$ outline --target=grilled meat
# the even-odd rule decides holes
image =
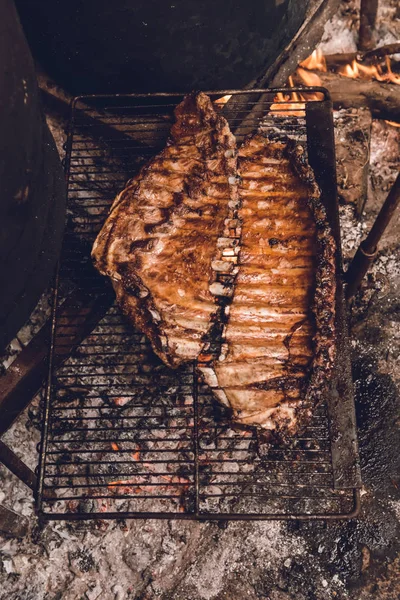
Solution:
[[[232,302],[224,308],[226,323],[219,357],[210,364],[199,365],[203,376],[221,402],[232,408],[234,420],[243,424],[260,426],[266,429],[293,432],[299,426],[299,418],[309,411],[323,392],[334,359],[335,253],[335,246],[312,172],[305,161],[302,148],[291,143],[274,143],[257,133],[239,149],[238,169],[241,180],[239,191],[241,203],[238,215],[242,230],[238,266]]]
[[[313,174],[305,159],[302,147],[290,142],[272,142],[259,133],[248,139],[237,152],[235,139],[224,119],[216,113],[209,98],[202,93],[188,95],[175,111],[176,120],[167,147],[145,167],[117,197],[93,247],[92,256],[99,271],[111,278],[121,308],[134,324],[148,336],[156,353],[173,368],[186,361],[197,359],[198,368],[218,399],[232,409],[234,420],[239,423],[292,433],[323,393],[334,360],[335,246]]]
[[[217,240],[223,235],[231,203],[237,194],[236,175],[236,142],[225,119],[217,115],[208,96],[201,93],[188,95],[175,110],[176,121],[172,127],[170,138],[165,149],[148,163],[115,199],[109,215],[93,246],[92,255],[96,267],[101,273],[110,277],[120,306],[129,319],[148,336],[156,353],[171,367],[193,359],[199,355],[203,345],[203,337],[210,328],[210,322],[217,309],[214,294],[215,273],[221,262]]]

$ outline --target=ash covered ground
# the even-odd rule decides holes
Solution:
[[[29,526],[21,539],[0,537],[0,598],[10,600],[125,600],[244,600],[266,600],[397,599],[400,595],[400,434],[399,362],[400,348],[400,222],[396,215],[382,242],[377,260],[351,307],[351,338],[359,442],[363,482],[361,515],[358,519],[335,523],[292,523],[276,522],[223,524],[170,521],[85,522],[81,523],[52,522],[42,527],[35,520],[31,492],[4,468],[0,468],[0,503],[29,518]],[[372,135],[369,198],[360,222],[356,220],[351,207],[341,207],[341,220],[344,258],[346,264],[373,221],[399,169],[400,130],[382,122],[374,122]],[[36,467],[40,422],[39,397],[3,438],[32,469]],[[341,10],[327,27],[323,47],[328,52],[350,51],[355,47],[357,11],[353,2],[342,2]],[[381,2],[381,17],[378,34],[383,44],[399,37],[399,21],[394,19],[397,2]],[[10,347],[8,362],[29,339],[49,310],[44,298],[31,320]],[[50,123],[60,142],[56,121]]]

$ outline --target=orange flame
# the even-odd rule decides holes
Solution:
[[[346,65],[338,71],[341,75],[352,78],[360,78],[369,80],[374,79],[381,82],[388,82],[400,85],[400,77],[392,72],[390,57],[386,56],[385,59],[386,71],[379,65],[364,65],[354,60],[353,60],[351,64]]]
[[[365,65],[359,62],[355,59],[350,63],[338,69],[338,73],[343,76],[356,79],[358,78],[367,80],[376,79],[377,81],[394,83],[400,85],[400,77],[392,72],[390,57],[386,56],[385,59],[386,70],[380,65]],[[313,74],[306,72],[315,70],[327,72],[327,67],[326,60],[321,50],[317,49],[305,60],[300,63],[298,68],[296,74],[305,85],[316,86],[321,85],[321,81],[317,74]]]
[[[222,97],[221,97],[216,100],[215,99],[215,104],[219,105],[223,105],[227,103],[232,96],[230,95],[226,95]]]
[[[358,62],[354,59],[351,64],[348,64],[338,70],[338,73],[343,76],[350,78],[358,78],[370,80],[375,79],[379,81],[386,81],[387,79],[383,73],[380,66],[372,65],[364,65]]]
[[[385,60],[387,71],[387,76],[390,82],[400,85],[400,76],[394,74],[391,67],[391,63],[390,59],[387,55],[385,59]]]
[[[288,94],[283,94],[282,92],[278,92],[274,98],[274,102],[269,109],[279,116],[304,116],[305,104],[301,101],[305,98],[300,94],[296,92],[288,92]],[[293,78],[291,75],[288,79],[289,86],[294,88]]]
[[[303,93],[295,92],[289,92],[285,94],[278,92],[274,99],[274,104],[272,104],[270,110],[274,111],[278,114],[284,116],[304,116],[306,107],[305,102],[308,101],[319,100],[321,97],[321,93],[317,92],[307,92]],[[321,80],[317,74],[299,67],[296,72],[296,74],[301,81],[302,84],[313,87],[318,87],[322,85]],[[294,87],[293,77],[291,75],[288,79],[289,86]]]
[[[385,58],[385,69],[380,65],[365,65],[355,60],[339,69],[338,74],[349,78],[369,80],[375,79],[381,82],[389,82],[400,86],[400,76],[392,72],[391,59],[387,55]],[[281,116],[304,116],[305,104],[301,101],[315,100],[319,100],[319,94],[305,94],[288,91],[287,95],[281,92],[277,93],[271,106],[270,110]],[[309,57],[300,63],[295,73],[297,79],[303,84],[307,86],[316,87],[322,86],[323,83],[317,73],[311,73],[312,70],[327,72],[327,67],[326,60],[321,50],[316,49]],[[386,123],[395,127],[400,127],[400,123],[387,120]],[[290,87],[294,87],[293,82],[293,77],[288,77],[288,83]]]
[[[304,84],[308,86],[313,86],[317,87],[322,85],[322,83],[320,77],[315,73],[310,72],[305,70],[301,68],[298,68],[296,72],[296,73]]]
[[[318,70],[323,72],[327,72],[327,67],[325,57],[320,49],[316,49],[310,56],[298,65],[304,69],[313,70]]]
[[[113,442],[111,442],[111,446],[114,451],[119,451],[120,449],[117,443]]]

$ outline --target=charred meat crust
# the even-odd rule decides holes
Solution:
[[[314,218],[316,229],[317,252],[316,256],[314,301],[310,308],[313,314],[315,326],[315,334],[313,338],[313,359],[311,365],[307,384],[304,388],[302,398],[295,409],[295,416],[296,422],[295,431],[300,434],[308,425],[313,412],[328,390],[330,380],[333,372],[336,352],[335,314],[336,296],[336,244],[321,197],[320,191],[315,179],[314,173],[307,161],[304,148],[293,141],[288,139],[286,143],[286,154],[290,161],[291,166],[301,180],[309,186],[310,192],[308,203]],[[288,442],[293,432],[285,427],[278,427],[272,434],[272,439],[278,442]]]
[[[336,245],[317,183],[313,172],[306,160],[304,149],[288,139],[286,151],[292,166],[302,181],[310,186],[309,206],[313,214],[316,227],[317,243],[318,248],[315,281],[314,302],[311,308],[315,319],[316,333],[313,340],[314,346],[314,355],[312,364],[309,384],[305,400],[310,401],[313,406],[319,401],[327,388],[327,384],[332,373],[334,364],[336,343],[335,334],[336,263]]]
[[[297,348],[292,338],[296,335],[299,344],[299,332],[310,329],[306,319],[295,320],[290,332],[282,342],[287,349],[287,358],[277,358],[284,367],[284,374],[274,373],[263,376],[263,365],[267,362],[254,352],[253,359],[243,353],[244,367],[248,377],[247,383],[241,384],[238,372],[243,367],[232,359],[228,369],[231,379],[221,369],[218,359],[229,363],[230,354],[238,351],[233,333],[237,330],[237,321],[229,331],[232,320],[229,315],[241,295],[235,281],[233,295],[225,302],[226,308],[222,319],[225,329],[215,357],[209,356],[208,364],[199,366],[205,379],[221,402],[232,409],[233,420],[241,424],[254,425],[274,431],[275,438],[283,439],[302,429],[307,423],[314,407],[325,391],[332,371],[335,349],[335,295],[336,289],[335,244],[313,172],[306,160],[304,148],[289,140],[278,143],[270,141],[258,132],[246,140],[239,150],[238,173],[248,181],[238,188],[241,202],[254,195],[261,200],[277,193],[278,205],[286,211],[284,219],[286,232],[282,239],[282,232],[277,231],[277,237],[268,238],[269,246],[296,260],[296,253],[300,252],[298,262],[302,265],[301,246],[308,243],[312,232],[301,233],[303,222],[299,224],[298,215],[291,224],[290,210],[285,208],[293,203],[297,196],[305,198],[314,227],[313,237],[316,248],[312,272],[314,285],[312,292],[312,303],[307,307],[313,316],[312,356],[311,365],[290,354]],[[252,217],[248,207],[238,213],[242,215],[238,276],[241,284],[248,282],[256,285],[257,279],[252,280],[251,268],[260,273],[263,281],[268,281],[268,277],[260,265],[253,267],[254,260],[268,261],[264,256],[246,255],[250,250],[242,244],[247,235],[256,252],[257,237],[254,228],[258,231],[264,215],[254,221],[250,230],[246,220]],[[234,335],[253,336],[255,346],[260,342],[260,333],[255,329],[253,334],[247,322],[247,332]],[[279,164],[286,158],[294,177],[287,179]],[[254,405],[254,417],[240,398],[240,394],[249,395],[249,403]],[[279,223],[279,212],[273,217],[266,208],[264,213],[269,220],[269,228],[273,227],[273,218]],[[270,189],[267,184],[274,180],[281,192],[261,191]],[[275,404],[272,396],[274,392],[284,398]],[[264,244],[266,232],[261,230],[259,242]],[[250,274],[244,274],[245,264],[250,268]],[[244,298],[249,298],[248,291],[244,290]],[[295,297],[296,288],[288,294]],[[254,368],[255,377],[248,373]],[[215,327],[215,332],[221,332],[221,328]],[[265,400],[264,411],[260,408]],[[287,235],[291,229],[296,233]],[[229,386],[234,386],[229,395]],[[290,316],[290,306],[287,310]]]
[[[217,308],[214,297],[209,289],[215,280],[215,274],[211,267],[215,237],[222,234],[233,187],[228,182],[236,173],[236,142],[225,120],[216,113],[209,98],[201,93],[187,95],[175,111],[175,119],[166,148],[149,162],[115,199],[107,219],[94,244],[92,255],[96,267],[102,274],[110,277],[122,310],[129,319],[149,337],[154,350],[167,365],[176,367],[183,362],[196,358],[203,345],[202,337],[208,329],[208,322]],[[168,279],[171,288],[183,295],[188,294],[196,304],[195,317],[192,322],[198,321],[197,328],[191,326],[189,302],[179,305],[180,297],[168,304]],[[160,259],[159,270],[152,259],[157,255]],[[162,287],[164,293],[161,299],[159,291]],[[165,325],[169,317],[171,326]]]

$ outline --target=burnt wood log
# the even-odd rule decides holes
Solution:
[[[321,80],[321,85],[328,89],[332,98],[334,109],[347,108],[369,108],[373,118],[380,119],[385,119],[400,123],[400,86],[395,84],[384,83],[373,80],[369,80],[353,79],[331,73],[325,73],[317,72]]]
[[[360,50],[369,50],[373,48],[374,44],[374,38],[373,34],[375,27],[379,0],[361,0],[360,13],[360,20],[359,35],[358,46]]]
[[[361,52],[339,53],[324,56],[328,70],[336,70],[348,64],[352,63],[353,60],[365,64],[370,64],[380,62],[384,57],[400,53],[400,42],[386,45],[367,52]]]

